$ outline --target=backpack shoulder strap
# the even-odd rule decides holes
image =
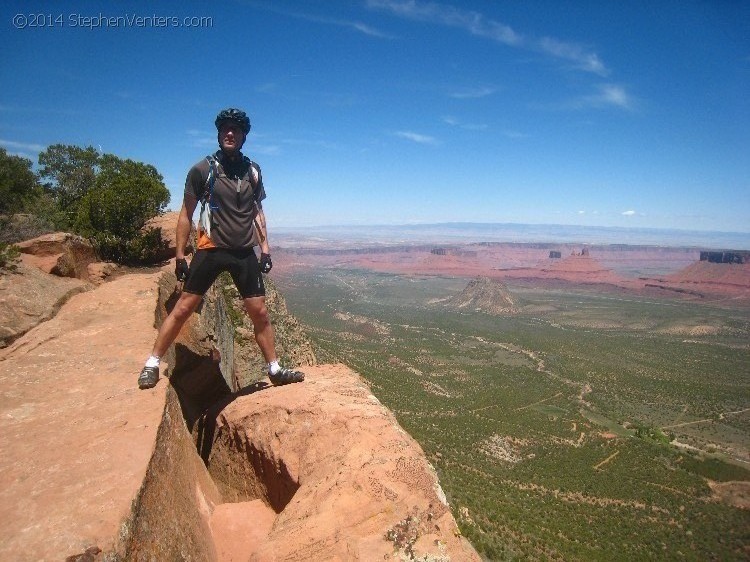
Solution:
[[[219,164],[218,163],[214,155],[207,155],[206,159],[209,165],[209,170],[204,187],[204,191],[202,199],[203,203],[208,202],[211,206],[213,203],[213,191]]]
[[[260,176],[260,172],[258,164],[257,164],[246,156],[243,156],[243,160],[248,164],[248,170],[247,174],[252,187],[255,190],[258,186]]]

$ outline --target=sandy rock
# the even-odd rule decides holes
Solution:
[[[399,427],[393,415],[376,400],[361,377],[342,364],[306,367],[306,382],[276,388],[261,381],[232,395],[222,377],[213,345],[195,314],[162,364],[169,377],[148,391],[138,390],[135,379],[155,337],[154,318],[158,321],[177,297],[173,275],[164,273],[125,275],[71,298],[53,319],[37,327],[0,352],[0,560],[203,560],[207,561],[252,560],[386,560],[479,561],[477,553],[461,538],[435,474],[418,444]],[[193,396],[213,397],[210,407],[188,417],[185,409]],[[188,430],[192,430],[199,447],[198,453]]]
[[[134,382],[154,335],[153,316],[155,296],[153,276],[129,276],[71,298],[53,319],[37,327],[0,352],[0,432],[0,538],[0,560],[62,560],[96,546],[106,552],[112,550],[122,524],[130,512],[131,503],[143,481],[164,407],[165,385],[148,392],[140,392]]]
[[[275,560],[396,560],[410,552],[417,561],[428,555],[434,559],[464,561],[479,560],[476,552],[458,536],[457,528],[435,474],[417,443],[402,430],[391,413],[378,402],[358,375],[342,364],[306,367],[306,382],[275,388],[260,384],[226,406],[218,415],[208,467],[226,502],[248,502],[260,499],[278,514],[268,534],[261,539],[248,536],[241,559],[256,561]],[[218,544],[227,544],[222,529],[219,524],[212,527]],[[239,529],[232,528],[234,553],[238,551]]]
[[[20,248],[22,261],[26,264],[37,268],[45,272],[62,277],[73,277],[84,280],[88,280],[87,266],[98,259],[92,245],[85,239],[79,236],[68,233],[57,232],[57,233],[48,234],[16,244]]]
[[[21,263],[16,272],[0,273],[0,347],[4,347],[37,325],[53,317],[63,303],[76,293],[86,290],[87,284],[78,279],[63,278],[47,274],[34,267]]]
[[[175,257],[176,251],[176,229],[179,216],[179,212],[168,212],[150,219],[146,224],[145,228],[161,228],[162,239],[167,242],[167,249],[156,257],[156,261],[164,261]],[[185,253],[191,253],[195,236],[195,229],[193,224],[189,243]]]
[[[119,267],[117,264],[109,262],[96,262],[88,264],[87,271],[88,278],[93,284],[98,285],[106,281]]]

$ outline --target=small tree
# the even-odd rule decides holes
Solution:
[[[61,214],[56,217],[59,228],[69,228],[75,221],[78,211],[78,205],[85,195],[95,186],[97,173],[101,156],[93,147],[89,146],[85,148],[71,145],[56,144],[50,146],[44,151],[39,154],[40,176],[47,181],[44,186],[52,196]]]
[[[0,148],[0,214],[12,214],[28,210],[41,195],[42,191],[37,175],[32,170],[32,163],[29,159],[14,155],[9,155],[4,148]]]
[[[78,203],[74,226],[76,231],[91,237],[101,256],[114,261],[128,263],[144,261],[152,258],[166,246],[162,239],[160,229],[149,229],[144,231],[144,226],[149,219],[164,211],[170,196],[161,176],[153,166],[127,159],[123,160],[111,154],[104,154],[99,159],[99,168],[93,188],[87,190]]]

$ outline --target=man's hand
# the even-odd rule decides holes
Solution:
[[[272,268],[272,264],[271,255],[266,253],[261,253],[260,262],[260,268],[262,272],[266,274],[270,272]]]
[[[176,259],[175,274],[179,282],[184,282],[188,275],[189,271],[189,267],[186,259],[182,258],[182,259]]]

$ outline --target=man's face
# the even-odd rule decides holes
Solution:
[[[219,130],[219,143],[222,150],[228,153],[234,153],[240,151],[245,139],[245,135],[241,128],[238,124],[231,122],[227,122],[222,124]]]

